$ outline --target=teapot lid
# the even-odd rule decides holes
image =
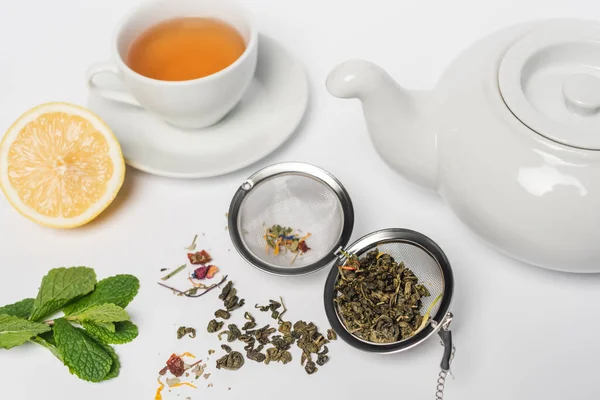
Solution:
[[[558,25],[533,31],[518,41],[508,50],[500,64],[498,81],[501,95],[506,105],[517,118],[535,132],[557,142],[573,147],[591,150],[600,150],[600,23],[579,22],[567,25]]]

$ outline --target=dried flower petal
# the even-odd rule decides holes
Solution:
[[[219,268],[213,265],[209,265],[208,268],[206,275],[206,278],[211,279],[219,272]]]
[[[168,361],[167,362],[167,366],[169,370],[174,376],[178,377],[182,376],[185,370],[185,364],[183,360],[178,356],[176,354],[172,354]]]
[[[167,378],[166,381],[167,385],[170,387],[174,386],[181,382],[182,381],[178,378]]]
[[[202,265],[206,264],[211,261],[213,260],[207,251],[203,250],[195,253],[187,253],[190,263],[195,265],[202,264]]]
[[[158,379],[159,386],[157,389],[155,396],[155,400],[162,400],[162,394],[161,394],[164,388],[164,384],[160,381],[160,376]]]
[[[207,266],[203,266],[198,268],[192,273],[192,278],[199,280],[205,279],[206,276],[208,271],[208,267]]]

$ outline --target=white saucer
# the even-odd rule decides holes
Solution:
[[[135,168],[156,175],[178,178],[201,178],[226,174],[253,164],[274,151],[288,139],[300,123],[307,107],[309,94],[307,78],[302,65],[290,55],[275,40],[261,35],[259,39],[259,53],[256,74],[250,88],[238,106],[218,124],[207,128],[191,131],[181,130],[165,123],[156,117],[141,109],[124,105],[103,99],[91,94],[88,101],[88,107],[105,121],[112,129],[120,142],[126,163]]]

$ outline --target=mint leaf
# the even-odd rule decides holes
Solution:
[[[72,304],[64,308],[65,315],[72,315],[79,313],[92,307],[108,303],[117,305],[125,309],[137,294],[140,286],[139,281],[135,276],[129,275],[117,275],[103,280],[98,283],[94,292]]]
[[[29,318],[31,314],[33,309],[34,299],[28,298],[19,302],[1,307],[0,308],[0,314],[8,315],[17,317],[22,318]]]
[[[115,324],[111,322],[100,322],[96,321],[92,323],[94,324],[110,332],[115,332],[116,328],[115,329]],[[92,322],[85,322],[87,323],[91,323]]]
[[[56,346],[56,341],[55,343],[53,332],[49,331],[36,337],[32,339],[33,342],[38,344],[46,348],[56,357],[62,362],[64,363],[62,356],[58,350]]]
[[[114,324],[115,331],[113,333],[96,323],[84,322],[83,325],[89,335],[101,342],[109,344],[124,344],[133,341],[138,335],[138,327],[130,321],[123,322],[119,322]]]
[[[101,342],[97,342],[110,356],[112,359],[112,363],[111,368],[107,375],[103,378],[106,380],[112,379],[118,377],[120,370],[120,362],[118,356],[112,347],[108,345]]]
[[[78,314],[67,317],[68,320],[98,322],[105,323],[114,322],[119,322],[129,320],[129,314],[122,308],[113,304],[104,304],[102,305],[92,307]]]
[[[113,362],[111,355],[100,345],[93,339],[86,334],[84,330],[72,326],[67,320],[60,318],[55,321],[54,328],[54,336],[58,350],[63,357],[64,364],[68,366],[71,373],[76,375],[81,379],[92,382],[99,382],[103,380],[111,370]]]
[[[85,267],[74,267],[70,268],[59,268],[51,270],[43,279],[38,295],[34,302],[33,311],[30,320],[37,321],[57,311],[70,302],[81,296],[85,295],[93,291],[96,283],[96,276],[93,269]]]
[[[34,337],[45,332],[50,331],[49,325],[28,321],[28,320],[5,314],[0,314],[0,348],[9,349],[20,345],[28,341]]]

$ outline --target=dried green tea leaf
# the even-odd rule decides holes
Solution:
[[[320,366],[323,366],[329,359],[330,358],[326,355],[324,354],[320,354],[319,353],[318,358],[316,363]]]
[[[207,328],[207,332],[211,333],[215,333],[219,331],[223,326],[225,324],[221,321],[217,321],[216,319],[212,319],[214,320],[209,321]]]
[[[225,287],[222,290],[221,294],[219,295],[219,299],[224,300],[228,294],[229,294],[233,287],[233,282],[231,281],[229,281]]]
[[[18,317],[28,319],[32,312],[35,299],[29,298],[13,304],[7,305],[3,307],[0,307],[0,314]]]
[[[225,353],[230,353],[232,350],[230,346],[224,344],[220,346],[222,347],[221,348],[225,351],[227,352]]]
[[[340,273],[335,288],[338,294],[335,300],[338,312],[347,330],[361,339],[376,343],[390,343],[411,337],[420,326],[423,320],[420,310],[422,306],[421,298],[431,295],[424,285],[419,283],[415,274],[401,262],[397,262],[392,256],[386,253],[380,253],[377,249],[369,252],[361,259],[352,255],[347,256],[348,260],[344,266],[340,267]]]
[[[226,320],[230,318],[230,314],[229,312],[225,310],[220,309],[216,311],[215,312],[214,314],[216,318],[220,318]]]
[[[242,354],[236,351],[232,351],[227,354],[216,361],[216,365],[217,369],[236,370],[240,369],[244,364],[244,358]]]
[[[247,350],[246,357],[251,360],[257,362],[261,363],[265,361],[266,357],[266,355],[262,353],[257,349],[253,349],[251,350]]]
[[[313,374],[318,371],[318,369],[315,364],[312,360],[308,360],[306,363],[305,367],[305,371],[310,375]]]
[[[96,275],[93,269],[85,267],[74,267],[70,268],[59,268],[50,270],[48,274],[43,278],[42,283],[37,296],[34,302],[32,313],[29,319],[33,321],[38,321],[51,314],[59,310],[72,301],[93,291],[96,284]]]
[[[106,304],[113,304],[125,309],[138,293],[140,285],[138,279],[133,275],[122,275],[118,275],[101,280],[96,286],[96,289],[90,294],[74,303],[69,305],[63,310],[67,316],[73,315],[79,313],[95,306]]]
[[[196,336],[196,331],[194,328],[182,326],[178,328],[177,333],[177,338],[180,339],[187,335],[191,338],[195,338]]]
[[[310,354],[304,351],[302,352],[301,361],[301,365],[304,366],[305,362],[310,359]]]
[[[284,334],[285,335],[291,335],[292,325],[292,323],[288,321],[284,322],[282,322],[279,326],[278,330],[279,332]]]
[[[227,341],[231,343],[238,339],[241,335],[241,332],[238,327],[234,324],[229,324],[228,327],[227,336],[228,334]]]
[[[273,347],[266,350],[266,358],[264,363],[268,365],[271,361],[280,362],[284,364],[292,361],[292,357],[290,352],[276,347]]]
[[[270,341],[269,336],[276,331],[276,329],[271,327],[267,324],[266,326],[257,330],[256,330],[254,334],[256,339],[260,344],[265,345],[269,343]]]
[[[9,349],[21,345],[34,337],[51,330],[49,326],[45,324],[29,321],[25,319],[9,315],[0,314],[0,349]]]
[[[71,373],[76,375],[81,379],[92,382],[99,382],[105,379],[111,370],[113,362],[111,355],[99,344],[82,330],[74,327],[66,319],[60,318],[55,321],[53,330],[56,343],[58,350],[62,354],[64,363],[68,366]]]
[[[328,329],[327,334],[327,339],[330,341],[337,340],[337,335],[333,329]]]
[[[247,312],[246,311],[244,316],[247,321],[242,328],[242,330],[247,331],[255,328],[257,325],[254,318],[250,313]]]
[[[124,344],[132,341],[139,335],[138,326],[129,321],[113,323],[114,332],[112,332],[104,327],[104,326],[97,323],[87,322],[83,322],[83,326],[88,334],[97,340],[107,344],[117,344],[115,345]]]

